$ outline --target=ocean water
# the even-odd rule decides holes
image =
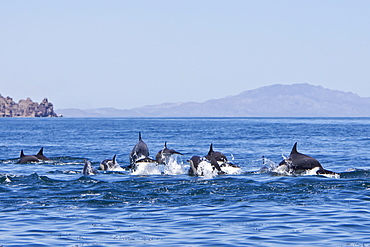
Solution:
[[[71,119],[65,118],[29,119],[0,119],[0,245],[7,246],[208,246],[370,246],[370,118],[284,118],[132,119]],[[175,166],[156,172],[149,170],[144,173],[134,174],[127,170],[119,172],[102,172],[97,175],[85,176],[81,174],[85,159],[89,159],[94,167],[98,168],[101,161],[117,155],[117,160],[122,167],[129,165],[129,153],[138,140],[138,132],[142,133],[143,140],[148,144],[152,158],[161,149],[167,140],[167,146],[185,154],[174,157]],[[283,176],[268,172],[259,172],[266,160],[268,165],[277,165],[282,159],[282,155],[288,156],[295,142],[298,142],[298,151],[318,159],[325,168],[340,174],[340,178],[330,178],[322,176]],[[188,160],[193,155],[205,156],[212,142],[215,150],[222,152],[235,164],[242,168],[237,174],[204,177],[187,176]],[[17,164],[21,149],[27,154],[35,154],[44,146],[44,153],[51,161],[27,164]]]

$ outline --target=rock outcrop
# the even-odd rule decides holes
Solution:
[[[41,103],[33,102],[29,97],[25,100],[21,99],[18,103],[14,102],[12,98],[8,96],[6,98],[0,95],[0,117],[57,117],[57,115],[53,109],[53,104],[49,102],[47,98],[44,98]]]

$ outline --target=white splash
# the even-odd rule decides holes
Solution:
[[[131,170],[131,175],[159,175],[163,174],[163,171],[160,169],[162,165],[156,164],[158,163],[145,162],[141,162],[136,164],[134,169]]]
[[[230,154],[231,158],[231,161],[234,161],[235,158],[233,154]]]
[[[166,163],[164,171],[164,174],[169,175],[177,175],[184,174],[186,173],[182,162],[178,159],[178,155],[173,155],[167,158],[166,159]]]
[[[318,172],[320,168],[319,167],[315,167],[309,170],[305,170],[301,175],[306,176],[310,176],[317,175],[317,171]]]
[[[121,167],[121,166],[117,164],[118,165],[116,165],[113,167],[107,170],[108,171],[116,171],[121,172],[125,171],[125,169]]]
[[[200,176],[207,178],[212,178],[218,175],[218,173],[216,169],[215,170],[209,161],[203,160],[198,164],[197,171],[197,175]]]
[[[222,171],[229,175],[238,175],[242,173],[242,169],[240,167],[236,167],[228,164],[227,163],[220,166],[220,167]]]
[[[263,166],[262,166],[258,172],[259,173],[266,173],[275,172],[274,170],[279,166],[274,162],[268,159],[263,156],[262,159],[262,160],[258,160],[258,162],[261,162],[262,161]]]
[[[131,175],[176,175],[185,174],[186,172],[184,168],[183,164],[180,159],[178,159],[177,155],[174,155],[167,158],[166,159],[166,164],[160,164],[152,162],[141,162],[136,164],[135,168],[131,171]]]
[[[279,166],[273,169],[272,172],[275,173],[280,174],[278,175],[283,175],[288,176],[293,175],[293,174],[289,168],[286,164]]]

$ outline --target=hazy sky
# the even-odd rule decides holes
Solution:
[[[123,109],[167,102],[203,101],[237,94],[243,91],[273,84],[309,83],[343,91],[351,91],[365,97],[370,97],[370,1],[312,0],[308,1],[228,0],[167,0],[130,1],[90,0],[31,1],[1,0],[0,8],[0,95],[10,96],[16,101],[29,97],[39,103],[45,96],[53,103],[55,108],[81,108],[114,107]]]

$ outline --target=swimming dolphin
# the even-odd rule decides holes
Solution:
[[[216,161],[224,163],[228,163],[226,162],[228,161],[226,157],[223,153],[219,152],[215,152],[213,149],[213,145],[211,142],[209,151],[206,157],[207,159],[211,157],[213,157]]]
[[[82,170],[82,174],[85,175],[95,175],[99,173],[96,169],[91,166],[91,162],[85,159],[84,162],[85,163],[84,166]]]
[[[176,154],[183,155],[183,154],[178,152],[173,149],[168,149],[166,143],[166,141],[163,148],[163,149],[158,152],[156,156],[156,159],[157,163],[161,164],[165,164],[166,158],[170,157],[171,155]]]
[[[279,163],[278,169],[283,168],[290,172],[292,172],[296,174],[300,174],[308,170],[312,170],[313,168],[317,168],[316,174],[329,174],[334,175],[338,173],[336,173],[331,171],[325,170],[322,166],[319,161],[314,158],[304,154],[298,152],[297,149],[297,142],[296,142],[293,147],[291,152],[289,156]]]
[[[149,156],[149,150],[147,144],[143,141],[141,136],[141,132],[139,132],[139,140],[137,144],[135,145],[130,154],[130,163],[133,164],[137,161],[144,158],[148,158]]]
[[[43,153],[43,149],[42,147],[36,155],[24,155],[24,151],[22,149],[20,155],[20,160],[16,163],[22,164],[30,162],[40,162],[40,160],[50,160],[50,159],[44,156]]]
[[[137,144],[135,145],[130,154],[130,166],[128,167],[131,167],[137,163],[142,162],[156,162],[156,161],[150,158],[149,155],[149,150],[147,144],[143,141],[141,136],[141,132],[139,132],[139,140]]]
[[[116,160],[116,155],[114,155],[112,159],[107,159],[103,160],[100,164],[100,170],[107,171],[122,170],[122,169]]]
[[[212,166],[214,170],[217,170],[218,174],[225,174],[225,173],[221,168],[219,164],[219,161],[223,165],[227,164],[227,159],[225,155],[220,152],[216,152],[213,150],[213,146],[211,143],[209,151],[207,155],[203,157],[198,156],[194,156],[187,162],[190,162],[190,167],[189,172],[188,170],[189,175],[200,175],[202,174],[197,174],[197,171],[199,163],[205,160],[211,163],[211,167]]]
[[[194,176],[198,175],[197,168],[198,170],[198,166],[201,161],[201,157],[199,156],[192,156],[188,161],[190,164],[190,168],[188,172],[188,173],[190,176]]]
[[[190,163],[190,167],[188,171],[188,174],[191,176],[202,176],[205,174],[199,174],[198,171],[198,167],[201,162],[204,161],[210,162],[214,172],[215,169],[216,170],[218,175],[225,174],[225,172],[221,170],[220,166],[219,165],[216,160],[212,157],[207,157],[209,158],[197,156],[192,156],[188,162]]]
[[[25,155],[23,149],[22,149],[20,154],[20,158],[17,163],[19,164],[23,164],[31,162],[39,162],[40,160],[34,155]]]
[[[239,168],[238,166],[233,164],[229,162],[224,154],[220,152],[216,151],[213,150],[213,145],[211,142],[209,151],[206,157],[209,161],[212,158],[214,158],[221,167],[226,166],[234,167],[235,168]]]

